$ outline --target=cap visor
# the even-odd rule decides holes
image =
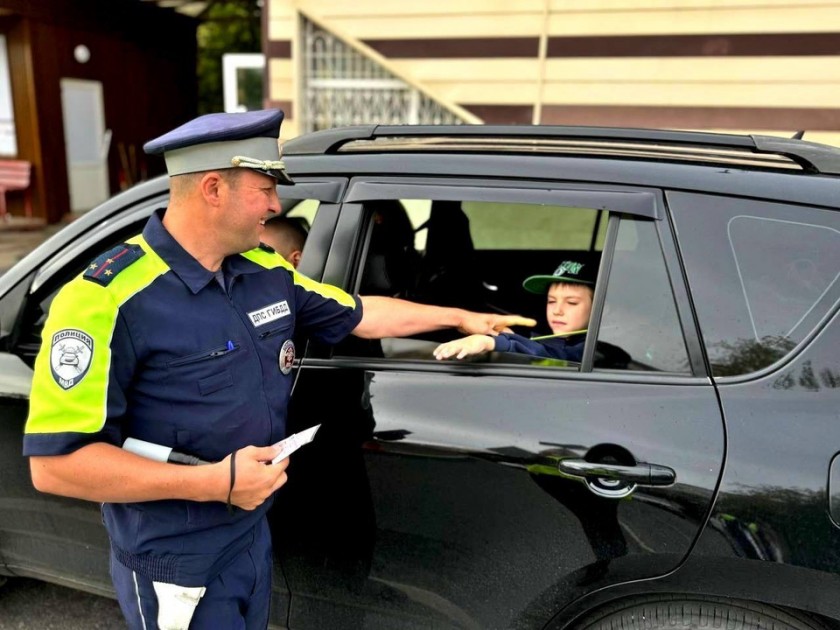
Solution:
[[[549,276],[533,276],[526,279],[523,283],[523,289],[532,293],[541,294],[545,293],[550,285],[555,281],[553,277]]]
[[[276,179],[278,184],[289,185],[295,185],[294,180],[289,176],[285,170],[277,169],[274,169],[266,171],[262,170],[257,170],[257,172],[260,172],[270,176]]]
[[[567,278],[555,276],[533,276],[526,279],[523,283],[523,288],[527,291],[537,294],[542,294],[546,293],[551,285],[556,283],[573,284],[580,284],[588,286],[592,286],[594,283],[588,280],[580,280],[572,278]]]

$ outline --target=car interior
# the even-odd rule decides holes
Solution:
[[[513,331],[526,336],[551,334],[545,322],[545,297],[524,291],[522,280],[530,275],[551,273],[563,259],[584,260],[596,265],[600,262],[600,245],[606,222],[606,212],[585,211],[598,217],[586,230],[585,249],[528,248],[526,235],[525,246],[492,248],[483,243],[477,248],[475,241],[475,228],[463,202],[448,200],[426,201],[419,206],[409,200],[371,200],[364,204],[370,223],[366,258],[362,269],[358,292],[362,295],[385,295],[429,304],[502,314],[518,314],[538,320],[535,329],[520,328]],[[115,231],[104,241],[92,237],[90,247],[79,254],[73,267],[49,279],[27,302],[11,343],[23,360],[33,366],[40,343],[40,336],[50,303],[59,287],[81,271],[90,259],[142,230],[142,223]],[[350,338],[336,347],[334,353],[340,356],[418,360],[431,361],[433,349],[440,343],[463,336],[456,330],[451,329],[405,338],[374,341]],[[578,368],[576,363],[504,353],[491,353],[468,359],[474,362],[508,363]],[[317,204],[311,208],[305,203],[284,202],[284,214],[309,225],[317,209]]]
[[[600,261],[600,251],[595,250],[596,236],[605,227],[606,219],[596,218],[585,243],[589,250],[571,249],[477,248],[474,241],[471,220],[464,208],[465,202],[449,200],[426,201],[422,212],[409,212],[414,200],[371,200],[364,204],[370,219],[368,249],[358,290],[360,295],[385,295],[428,304],[502,314],[519,314],[536,319],[539,325],[534,329],[522,328],[514,331],[527,336],[552,333],[545,323],[545,297],[525,292],[521,282],[530,275],[551,273],[565,259],[584,260],[597,266]],[[362,344],[354,340],[339,345],[335,352],[339,355],[429,360],[437,344],[462,336],[457,330],[444,330],[415,336],[409,339],[386,339],[379,342]],[[533,363],[535,358],[522,355],[490,353],[468,359],[474,362]],[[578,367],[571,362],[541,359],[541,364],[559,367]]]
[[[551,274],[562,260],[569,258],[584,260],[591,264],[599,264],[601,252],[560,249],[477,249],[473,242],[469,218],[462,207],[462,201],[431,201],[427,219],[414,228],[403,204],[397,200],[377,201],[364,204],[372,213],[369,247],[359,288],[359,294],[386,295],[434,305],[458,307],[483,312],[524,314],[539,320],[544,316],[544,298],[525,292],[521,285],[524,278],[536,274]],[[420,251],[415,247],[421,234],[425,245]]]

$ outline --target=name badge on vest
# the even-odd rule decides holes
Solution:
[[[290,315],[290,310],[287,301],[283,300],[254,311],[248,312],[247,315],[255,328],[259,327]]]
[[[278,361],[279,368],[282,374],[287,375],[291,372],[295,357],[295,347],[294,343],[291,339],[287,339],[283,344],[279,352]]]

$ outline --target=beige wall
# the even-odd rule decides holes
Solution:
[[[532,122],[641,126],[759,132],[787,135],[806,128],[806,139],[840,145],[840,0],[505,0],[424,0],[423,4],[383,0],[267,0],[266,17],[267,53],[284,41],[294,51],[298,10],[361,50],[382,59],[389,69],[449,107],[462,107],[486,122]],[[269,61],[269,101],[291,103],[292,115],[297,87],[294,62],[289,55]],[[297,133],[293,114],[286,133]]]

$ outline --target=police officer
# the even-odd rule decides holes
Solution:
[[[268,621],[272,562],[266,514],[274,492],[285,483],[288,460],[270,464],[278,450],[273,445],[285,436],[295,329],[332,344],[351,333],[368,338],[404,335],[453,326],[470,333],[490,333],[534,321],[417,304],[384,297],[358,297],[299,275],[285,259],[259,243],[267,219],[280,212],[276,182],[291,183],[278,153],[281,110],[202,116],[144,145],[149,154],[163,154],[171,181],[169,207],[155,211],[142,233],[90,262],[86,270],[63,288],[52,303],[36,365],[24,443],[35,487],[41,491],[100,502],[111,543],[111,574],[121,607],[130,628],[265,628]],[[194,466],[155,461],[120,448],[127,438],[145,440],[214,464]]]

